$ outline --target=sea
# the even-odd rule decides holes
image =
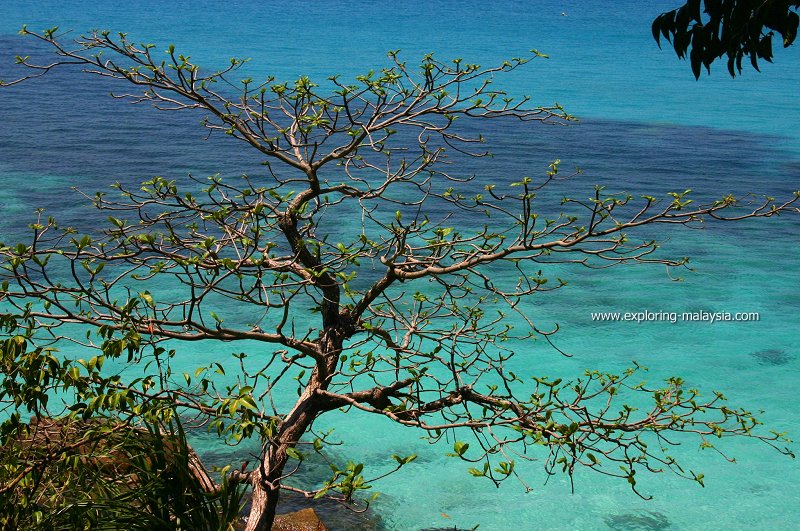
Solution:
[[[324,87],[331,74],[349,78],[390,65],[385,52],[397,49],[411,65],[425,54],[489,66],[537,50],[546,55],[507,75],[495,75],[494,86],[516,96],[529,95],[535,105],[559,104],[580,120],[566,127],[514,122],[477,123],[496,155],[470,167],[479,182],[503,182],[544,175],[550,162],[560,158],[562,171],[582,170],[563,191],[581,193],[597,183],[612,191],[659,195],[691,188],[702,198],[752,194],[787,197],[800,186],[800,46],[776,50],[774,64],[762,63],[760,74],[749,66],[733,80],[720,62],[697,80],[667,44],[660,50],[651,36],[650,21],[680,0],[585,2],[560,0],[495,2],[200,0],[109,2],[1,0],[0,5],[0,79],[14,78],[16,54],[47,60],[46,49],[16,34],[23,24],[37,30],[58,26],[73,37],[96,28],[127,33],[133,40],[176,49],[207,69],[224,68],[232,57],[249,58],[242,75],[290,81],[305,75]],[[758,412],[765,429],[800,433],[800,215],[786,216],[743,223],[710,225],[698,230],[676,228],[660,233],[663,256],[689,257],[691,270],[669,271],[661,265],[634,265],[598,270],[566,265],[547,272],[569,281],[564,289],[531,297],[523,306],[541,329],[560,327],[551,346],[543,340],[519,348],[513,370],[526,376],[578,377],[587,369],[621,371],[634,361],[650,368],[645,377],[652,385],[677,375],[709,396],[719,390],[734,404]],[[578,469],[573,484],[563,474],[547,478],[541,455],[517,467],[529,490],[513,478],[499,487],[467,473],[468,464],[450,458],[453,439],[430,446],[417,431],[353,412],[325,415],[315,427],[332,430],[341,444],[330,451],[333,459],[365,463],[365,476],[374,478],[392,466],[391,454],[419,454],[417,461],[372,485],[379,495],[364,515],[343,516],[338,508],[325,505],[321,512],[331,529],[420,530],[424,529],[543,530],[800,529],[800,464],[763,444],[740,438],[719,441],[719,446],[733,462],[689,439],[670,452],[687,468],[704,474],[704,487],[668,473],[638,474],[638,489],[651,500],[637,496],[625,481]],[[109,97],[109,92],[125,88],[74,70],[58,69],[39,79],[0,91],[0,242],[24,240],[38,207],[88,231],[101,222],[74,188],[90,195],[118,181],[133,186],[156,175],[181,180],[188,176],[263,174],[260,157],[242,144],[207,134],[194,114],[162,112]],[[218,344],[213,351],[179,345],[173,368],[192,368],[238,347]],[[731,322],[689,321],[665,317],[670,314],[758,312],[758,320]],[[192,439],[201,455],[220,462],[235,452],[201,432]],[[654,317],[640,321],[593,321],[592,312],[649,313]],[[320,467],[313,468],[304,481],[325,480]]]

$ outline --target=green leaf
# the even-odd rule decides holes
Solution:
[[[299,461],[303,461],[305,459],[304,458],[303,454],[296,449],[292,447],[289,447],[286,449],[286,453],[289,457]]]
[[[405,465],[413,461],[417,458],[417,454],[412,454],[408,456],[404,457],[394,454],[392,454],[392,458],[401,466]]]
[[[147,291],[139,293],[139,295],[145,302],[148,306],[153,307],[154,307],[154,301],[152,295]]]
[[[459,441],[454,442],[454,450],[455,454],[459,456],[463,456],[466,451],[468,450],[470,444]]]

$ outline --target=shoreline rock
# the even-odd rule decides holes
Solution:
[[[306,508],[294,512],[277,515],[273,526],[272,531],[328,531],[328,529],[312,508]]]

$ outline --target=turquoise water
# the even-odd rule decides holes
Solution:
[[[583,122],[568,129],[497,124],[488,132],[498,154],[483,171],[493,176],[538,174],[557,156],[565,167],[585,168],[576,187],[601,182],[612,188],[654,193],[690,187],[709,194],[763,190],[779,195],[800,187],[800,111],[795,103],[800,79],[800,48],[778,51],[776,64],[731,80],[718,67],[714,76],[695,82],[687,65],[651,42],[649,20],[674,2],[581,3],[568,1],[487,3],[291,2],[176,2],[168,4],[148,0],[120,7],[84,2],[3,2],[0,7],[0,78],[25,43],[13,35],[24,22],[35,28],[57,25],[78,31],[96,27],[127,31],[140,40],[175,44],[205,66],[224,65],[230,56],[253,57],[247,67],[254,76],[269,74],[287,80],[303,73],[322,80],[334,72],[351,76],[386,64],[384,52],[401,47],[409,61],[431,50],[443,58],[458,56],[487,65],[535,47],[552,56],[496,81],[513,94],[530,94],[537,104],[561,103]],[[533,298],[528,304],[538,323],[561,325],[557,345],[574,356],[566,359],[541,341],[515,358],[517,372],[569,376],[589,367],[616,371],[634,359],[650,367],[653,380],[679,374],[702,389],[723,391],[735,403],[763,410],[768,426],[797,433],[800,399],[795,392],[800,374],[800,253],[797,249],[800,225],[796,219],[779,220],[674,233],[665,248],[673,256],[691,256],[695,273],[683,273],[685,282],[672,282],[661,267],[630,267],[607,271],[559,270],[571,283],[565,290]],[[586,472],[578,473],[574,495],[563,477],[545,481],[539,464],[524,469],[532,493],[511,482],[498,489],[469,477],[465,466],[444,458],[448,445],[430,447],[414,432],[355,414],[324,418],[348,444],[337,450],[343,459],[365,460],[377,474],[390,465],[389,454],[420,453],[418,463],[376,485],[383,494],[375,506],[386,528],[398,530],[480,525],[482,529],[775,529],[796,527],[800,521],[800,465],[748,441],[730,441],[726,447],[738,460],[734,465],[688,444],[679,454],[685,464],[706,473],[706,488],[664,475],[643,479],[643,491],[656,497],[651,502],[638,499],[624,483]],[[90,192],[116,180],[133,183],[159,173],[180,179],[185,173],[235,175],[258,168],[259,158],[232,145],[205,138],[194,117],[163,115],[110,100],[106,84],[68,73],[56,73],[49,81],[0,92],[0,172],[2,176],[0,233],[7,242],[20,233],[37,205],[80,223],[93,220],[66,191],[74,184]],[[760,311],[757,323],[595,323],[589,318],[592,311],[691,311]],[[219,354],[191,348],[192,366]],[[205,438],[198,445],[207,452],[221,451]]]

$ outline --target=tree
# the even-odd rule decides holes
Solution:
[[[698,79],[703,66],[710,73],[710,66],[717,59],[727,55],[727,68],[732,77],[741,72],[743,59],[748,56],[752,65],[758,72],[758,59],[772,62],[773,52],[773,38],[777,32],[782,40],[783,47],[790,47],[796,38],[800,17],[797,12],[800,7],[800,2],[793,0],[688,0],[683,6],[659,15],[652,23],[653,37],[659,45],[662,36],[671,43],[678,57],[684,58],[688,55],[693,73]]]
[[[480,137],[461,123],[501,118],[564,124],[572,119],[560,106],[534,107],[492,88],[493,78],[543,56],[539,52],[489,68],[426,56],[417,70],[390,52],[391,66],[346,82],[331,76],[328,92],[304,77],[291,84],[230,79],[243,62],[232,58],[228,69],[207,74],[171,46],[161,59],[152,44],[137,44],[124,34],[95,33],[64,44],[53,29],[42,33],[22,32],[51,46],[57,57],[48,65],[17,58],[32,73],[8,84],[23,82],[66,64],[129,84],[135,92],[119,96],[168,110],[203,112],[205,128],[228,135],[264,155],[266,175],[231,182],[218,176],[184,185],[156,176],[137,190],[117,183],[118,198],[99,193],[89,198],[96,209],[109,215],[107,229],[86,235],[40,214],[28,243],[2,247],[2,319],[23,331],[9,339],[41,349],[71,341],[97,353],[87,361],[70,362],[91,387],[63,400],[65,411],[43,410],[48,416],[136,415],[153,404],[207,427],[232,444],[254,438],[260,447],[255,464],[226,470],[225,481],[253,489],[248,530],[269,529],[281,488],[348,501],[371,484],[362,465],[332,466],[333,476],[318,488],[302,491],[289,480],[308,452],[324,452],[331,437],[313,431],[314,420],[335,409],[356,409],[423,432],[434,442],[453,435],[452,457],[474,464],[469,473],[498,483],[517,474],[514,461],[544,454],[546,472],[572,474],[578,465],[625,479],[636,493],[636,472],[668,470],[703,484],[703,475],[683,469],[667,450],[685,435],[698,437],[702,447],[712,447],[713,438],[745,435],[777,448],[785,435],[761,432],[751,412],[729,406],[718,392],[705,398],[677,377],[653,388],[638,380],[638,365],[620,374],[589,371],[570,382],[538,376],[528,381],[506,367],[530,338],[550,339],[552,331],[539,329],[525,310],[525,298],[565,285],[542,272],[554,262],[601,268],[628,263],[685,264],[659,255],[657,241],[631,236],[640,227],[695,225],[706,220],[739,220],[796,212],[800,192],[787,200],[739,201],[730,195],[697,207],[688,190],[661,199],[608,193],[598,186],[588,198],[564,198],[560,205],[537,204],[561,178],[558,160],[539,178],[486,183],[450,170],[451,157],[481,157]],[[200,341],[219,347],[240,344],[230,363],[221,360],[192,372],[173,373],[171,359],[182,357],[181,344]],[[505,318],[511,313],[524,320],[526,328],[514,329]],[[125,377],[119,366],[133,363],[142,374]],[[279,401],[296,387],[297,397],[287,408]],[[395,455],[398,471],[416,457]],[[53,383],[37,384],[38,394],[53,391]],[[338,221],[345,217],[357,220],[352,230]]]

